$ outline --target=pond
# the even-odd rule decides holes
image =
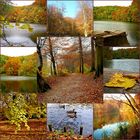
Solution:
[[[35,92],[36,94],[37,90],[37,82],[36,77],[20,76],[0,76],[0,91],[3,93],[7,93],[12,91],[15,92],[29,93],[33,93]]]
[[[36,47],[35,41],[38,36],[44,36],[46,33],[46,25],[36,24],[30,24],[33,29],[33,32],[29,32],[29,31],[24,29],[20,29],[19,27],[14,24],[16,23],[11,23],[14,27],[15,28],[11,28],[7,27],[5,30],[5,33],[7,38],[6,39],[10,42],[16,47],[17,45],[17,47],[20,46],[32,47]],[[1,38],[1,46],[7,47],[7,43],[3,40]],[[24,23],[20,23],[20,26],[24,25],[22,24]]]
[[[124,131],[127,130],[128,124],[129,126],[128,122],[116,122],[118,123],[108,124],[99,129],[97,129],[93,132],[94,140],[101,140],[105,138],[103,137],[113,137],[120,134],[121,133],[123,133],[122,130]]]
[[[62,130],[63,132],[63,128],[66,127],[68,131],[69,130],[73,130],[76,134],[79,134],[80,128],[82,125],[83,129],[83,135],[86,136],[91,135],[93,132],[93,109],[92,105],[78,104],[71,104],[73,105],[67,104],[48,104],[47,107],[47,123],[52,125],[52,127],[56,130]],[[75,109],[76,115],[76,117],[72,118],[69,116],[68,115],[68,111],[72,110]]]
[[[140,27],[138,23],[121,22],[113,21],[94,21],[94,28],[95,32],[99,32],[110,31],[117,31],[115,30],[123,31],[127,33],[127,37],[128,41],[132,47],[133,46],[134,46],[139,43],[140,37]]]
[[[104,63],[104,67],[107,68],[119,70],[125,71],[134,72],[138,73],[139,71],[140,65],[140,61],[137,59],[113,59],[111,60],[106,60]]]

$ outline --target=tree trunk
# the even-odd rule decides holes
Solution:
[[[54,75],[57,75],[56,69],[56,65],[53,53],[52,44],[50,36],[49,38],[49,46],[50,52],[51,60],[53,67]]]
[[[93,78],[99,77],[102,73],[103,75],[103,38],[99,37],[100,38],[97,37],[95,41],[95,50],[96,48],[95,58],[96,62],[95,60],[95,70],[96,68],[95,77]]]
[[[38,67],[37,76],[37,87],[38,85],[37,89],[38,87],[38,92],[42,92],[41,93],[45,92],[49,89],[51,89],[51,87],[50,87],[42,76],[42,72],[43,62],[41,51],[40,44],[40,38],[37,44],[37,51],[39,58],[39,63],[40,63]]]
[[[80,35],[79,38],[79,53],[80,61],[80,65],[79,69],[80,73],[84,73],[84,67],[83,54],[82,41]]]
[[[95,51],[94,46],[93,37],[91,37],[91,71],[90,69],[91,72],[95,71]]]

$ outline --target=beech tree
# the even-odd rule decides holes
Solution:
[[[52,38],[48,37],[49,51],[51,57],[51,61],[53,68],[54,75],[57,75],[56,68],[56,64],[53,52],[53,48],[52,44],[51,39]]]
[[[47,0],[35,0],[35,4],[41,6],[46,7],[47,5]]]
[[[79,56],[80,64],[79,69],[80,73],[84,73],[84,66],[83,53],[82,41],[80,35],[79,37]]]
[[[49,89],[51,89],[51,88],[46,81],[42,76],[42,72],[43,62],[42,56],[41,49],[43,46],[46,40],[47,39],[43,37],[42,39],[42,37],[38,37],[37,42],[37,51],[39,59],[39,64],[37,72],[37,78],[38,92],[45,92]]]
[[[16,57],[10,57],[7,61],[5,65],[4,66],[5,70],[7,75],[11,75],[18,76],[18,72],[20,68],[21,64],[20,59]]]
[[[91,37],[91,70],[90,70],[92,73],[95,69],[95,48],[94,44],[93,37]]]
[[[93,32],[93,2],[91,1],[80,0],[79,2],[78,0],[79,6],[79,11],[76,17],[76,19],[77,27],[81,35],[84,35],[86,37],[92,34]]]

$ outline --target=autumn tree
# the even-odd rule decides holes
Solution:
[[[78,36],[80,37],[47,37],[44,45],[43,48],[41,48],[42,55],[44,60],[48,60],[47,63],[47,65],[51,64],[51,75],[61,74],[71,72],[69,73],[78,72],[82,73],[87,72],[85,73],[90,72],[91,63],[91,59],[94,59],[95,62],[95,58],[92,58],[91,47],[91,39],[90,37],[84,38],[86,37],[82,37]],[[46,73],[49,73],[47,70],[46,71]],[[96,63],[92,64],[95,65],[95,64]]]
[[[58,35],[56,36],[65,35],[78,35],[78,32],[77,27],[75,21],[75,19],[67,17],[64,17],[65,7],[61,7],[59,8],[54,5],[49,5],[47,9],[47,31],[49,35]]]
[[[95,48],[94,44],[93,37],[91,37],[91,70],[90,70],[92,73],[95,69]]]
[[[20,70],[21,63],[20,59],[16,57],[10,57],[7,61],[5,65],[4,66],[5,70],[7,75],[12,75],[17,76],[18,74],[19,68]]]
[[[78,1],[79,5],[79,11],[75,19],[76,19],[77,27],[81,35],[84,35],[86,37],[92,34],[93,30],[93,5],[92,1],[88,1],[80,0],[82,1]]]
[[[35,0],[35,4],[40,6],[45,7],[47,6],[47,0]]]
[[[60,55],[60,62],[61,62],[58,68],[61,66],[61,69],[63,69],[70,73],[76,72],[78,71],[79,73],[79,69],[77,71],[77,68],[79,68],[79,54],[78,55],[77,51],[79,47],[79,46],[74,43],[75,44],[73,44],[66,48],[62,48],[62,53]]]
[[[48,37],[48,41],[49,51],[51,59],[51,61],[53,68],[54,75],[57,75],[56,68],[56,64],[53,52],[53,48],[51,39],[52,38]]]
[[[133,0],[131,5],[127,7],[121,6],[108,6],[94,7],[94,19],[97,20],[114,20],[118,21],[133,22],[140,22],[140,8],[139,4],[140,6],[139,0]]]
[[[51,75],[57,75],[57,63],[58,53],[57,53],[59,49],[60,51],[60,46],[62,45],[58,44],[57,45],[59,38],[60,37],[47,37],[46,41],[43,48],[42,49],[42,55],[44,56],[45,60],[46,58],[50,61]]]
[[[65,27],[63,26],[64,22],[63,11],[63,9],[58,9],[57,7],[53,6],[48,6],[47,11],[47,30],[49,34],[58,35],[61,33],[62,34],[66,33],[63,31],[65,31]]]
[[[12,8],[11,4],[11,0],[1,0],[0,3],[1,6],[0,15],[4,15],[10,12]]]
[[[43,47],[46,40],[46,38],[42,37],[38,37],[37,42],[37,51],[39,59],[39,63],[37,73],[37,78],[38,92],[45,92],[51,88],[48,84],[46,80],[43,78],[42,73],[43,61],[41,49]]]
[[[84,66],[83,53],[82,41],[80,35],[79,37],[79,56],[80,64],[79,69],[80,73],[84,73]]]
[[[36,76],[37,66],[37,53],[34,53],[34,54],[27,56],[25,56],[21,62],[22,62],[21,65],[20,69],[19,70],[19,75],[34,76]]]

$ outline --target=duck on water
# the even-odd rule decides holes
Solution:
[[[77,113],[74,108],[73,110],[67,111],[67,116],[71,118],[76,118],[78,116],[76,115]]]

